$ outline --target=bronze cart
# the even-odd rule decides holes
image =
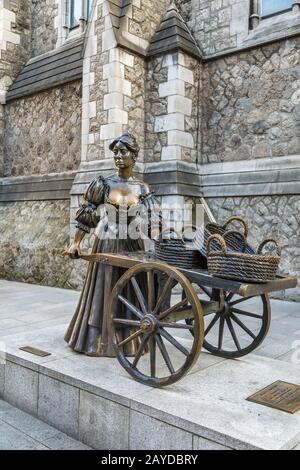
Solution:
[[[202,346],[214,355],[232,359],[241,357],[253,351],[261,344],[269,329],[271,317],[271,310],[268,293],[296,287],[298,277],[279,277],[274,281],[262,284],[250,284],[218,278],[209,275],[207,271],[202,269],[179,269],[166,263],[156,261],[154,253],[141,252],[118,254],[81,254],[82,259],[106,264],[109,271],[115,266],[126,268],[125,273],[117,282],[110,295],[109,316],[111,338],[118,360],[128,373],[141,383],[156,387],[162,387],[176,382],[188,372],[198,359]],[[126,344],[139,338],[139,346],[135,355],[129,358],[125,353]],[[126,296],[126,288],[129,284],[133,286],[139,305],[134,305]],[[118,310],[119,301],[131,312],[131,318],[119,318]],[[179,299],[173,304],[166,305],[166,299],[170,299],[174,291]],[[251,305],[251,299],[256,297],[260,299],[260,307],[255,303],[255,311]]]

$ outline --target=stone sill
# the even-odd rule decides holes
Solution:
[[[70,191],[76,172],[70,172],[56,173],[50,174],[0,178],[0,202],[32,201],[41,200],[66,200],[70,199]]]

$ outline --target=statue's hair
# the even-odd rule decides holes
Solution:
[[[131,134],[127,132],[117,138],[109,145],[109,149],[112,151],[117,143],[120,142],[124,144],[128,149],[134,153],[137,158],[140,148],[134,135]]]

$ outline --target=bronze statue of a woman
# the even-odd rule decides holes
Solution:
[[[69,249],[68,253],[73,258],[78,258],[80,253],[80,245],[86,233],[101,224],[103,237],[96,234],[92,253],[109,253],[128,252],[144,250],[144,242],[142,237],[131,237],[129,231],[125,239],[119,216],[122,208],[128,210],[128,215],[133,207],[143,207],[148,213],[152,211],[152,222],[158,212],[158,205],[147,184],[133,177],[133,170],[139,151],[139,147],[134,136],[126,132],[111,143],[109,148],[113,152],[117,173],[105,178],[99,176],[90,183],[84,195],[85,202],[81,206],[76,215],[77,229],[74,243]],[[76,310],[65,336],[66,341],[72,349],[78,352],[93,356],[115,356],[110,340],[107,322],[107,315],[108,297],[117,280],[125,271],[121,268],[113,268],[111,279],[107,278],[105,264],[90,262],[81,296]],[[139,345],[137,340],[128,344],[128,355],[134,354]],[[103,206],[105,215],[102,219],[97,215],[97,206]],[[111,220],[112,210],[104,210],[108,206],[116,208],[116,217]],[[127,218],[127,224],[132,223],[135,216],[131,214]],[[134,303],[136,301],[134,291],[129,293]],[[123,316],[131,313],[123,312]]]

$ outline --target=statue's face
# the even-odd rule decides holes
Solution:
[[[117,142],[114,147],[113,150],[114,158],[116,167],[119,168],[126,168],[134,166],[135,160],[134,156],[135,157],[134,153],[127,148],[126,145],[121,142]]]

